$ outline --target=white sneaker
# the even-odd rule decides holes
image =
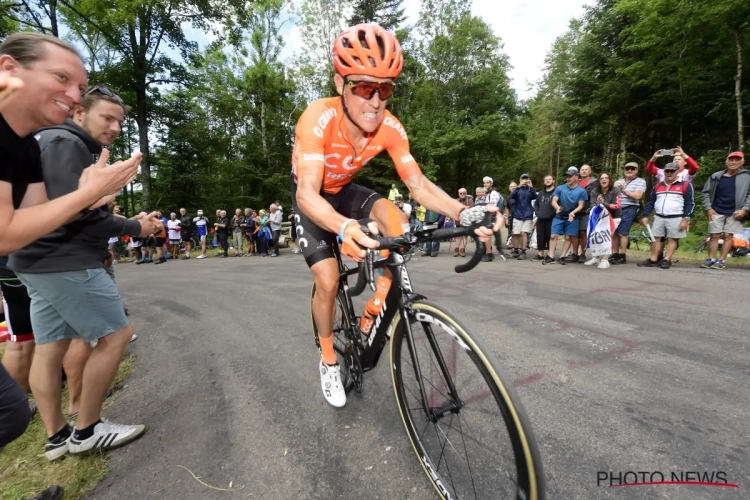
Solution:
[[[138,337],[137,334],[133,333],[131,338],[129,342],[130,343],[136,340],[137,340]]]
[[[202,254],[198,256],[197,259],[202,259],[207,258],[205,257],[207,256]]]
[[[598,265],[597,267],[600,269],[606,269],[610,268],[610,263],[607,259],[603,259]]]
[[[95,426],[93,435],[90,438],[80,441],[76,439],[74,433],[70,438],[68,447],[70,455],[78,455],[100,450],[105,451],[110,450],[128,444],[143,435],[146,429],[144,425],[125,425],[115,424],[104,419]]]
[[[322,390],[325,398],[328,403],[335,407],[343,407],[346,403],[346,394],[340,376],[340,366],[338,363],[334,365],[328,365],[320,361],[321,384]]]
[[[600,264],[601,260],[600,258],[596,257],[595,257],[584,263],[584,265],[590,266],[593,265]]]
[[[55,442],[51,442],[48,440],[45,446],[45,456],[48,461],[57,461],[69,452],[69,442],[72,436],[72,433],[71,436],[63,440],[59,440]]]

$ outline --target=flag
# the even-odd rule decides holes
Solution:
[[[614,231],[614,221],[609,212],[603,204],[597,204],[590,212],[587,234],[587,248],[589,248],[593,257],[598,257],[612,254],[612,239]]]

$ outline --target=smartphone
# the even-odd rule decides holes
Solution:
[[[662,149],[660,153],[663,156],[673,156],[673,150],[671,149]]]

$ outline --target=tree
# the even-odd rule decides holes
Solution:
[[[352,14],[348,21],[349,26],[364,23],[375,23],[387,29],[394,30],[400,26],[405,20],[405,10],[402,6],[404,0],[351,0],[352,8]]]

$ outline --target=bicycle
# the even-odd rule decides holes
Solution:
[[[480,262],[485,251],[484,245],[474,233],[475,225],[469,227],[417,230],[395,238],[380,238],[373,236],[390,255],[376,262],[377,251],[368,251],[366,262],[352,269],[344,265],[338,245],[332,245],[340,273],[333,332],[334,344],[346,393],[363,394],[365,373],[375,368],[389,339],[392,382],[400,415],[414,450],[430,481],[442,499],[485,498],[512,498],[538,500],[544,498],[544,480],[540,455],[528,418],[508,377],[500,369],[494,354],[486,349],[482,341],[448,311],[414,292],[406,264],[423,243],[463,236],[473,237],[477,249],[470,261],[455,267],[457,273],[469,271]],[[383,269],[391,270],[393,282],[368,337],[362,334],[352,300],[368,286],[375,291],[375,273]],[[462,452],[468,454],[468,446],[476,449],[476,455],[448,464]],[[499,460],[503,451],[510,455],[510,465],[504,468]],[[350,289],[347,278],[358,273],[358,283]],[[312,317],[316,346],[320,349],[317,327]],[[491,226],[491,214],[487,213],[482,224]],[[310,306],[316,291],[313,283]]]
[[[628,236],[628,248],[630,248],[631,243],[635,244],[636,250],[640,251],[640,246],[642,245],[649,250],[651,246],[651,240],[645,229],[641,229],[639,232],[631,231]]]

